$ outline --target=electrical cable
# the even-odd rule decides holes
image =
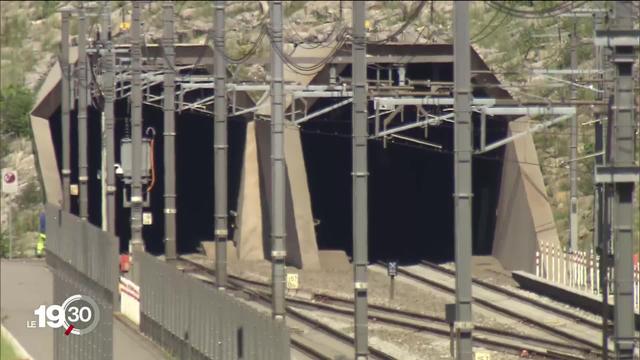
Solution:
[[[495,11],[495,14],[483,28],[471,37],[470,41],[473,43],[477,43],[485,39],[494,33],[505,24],[506,21],[511,19],[509,15],[505,13],[504,16],[495,27],[487,33],[484,32],[491,27],[490,26],[494,23],[498,16],[502,12],[498,11]]]
[[[267,32],[265,28],[264,20],[260,25],[261,30],[256,40],[252,45],[250,49],[244,54],[237,58],[234,58],[228,55],[227,51],[222,51],[224,57],[227,62],[234,64],[240,64],[245,62],[253,56],[254,56],[259,48],[262,44],[262,41]]]
[[[323,40],[319,40],[311,41],[304,39],[295,29],[295,27],[290,24],[285,20],[284,24],[284,29],[293,34],[294,41],[295,45],[300,47],[304,49],[316,49],[322,47],[329,47],[330,41],[337,29],[339,25],[344,27],[343,21],[342,14],[340,14],[339,18],[333,20],[334,25],[329,33],[325,36]]]
[[[150,140],[150,150],[149,157],[151,172],[151,178],[149,186],[147,188],[147,193],[150,193],[154,186],[156,182],[156,175],[154,154],[155,138],[156,133],[154,127],[148,127],[145,132],[146,135],[150,135],[151,139]]]
[[[584,5],[587,1],[574,2],[574,1],[561,3],[552,7],[540,10],[526,10],[504,5],[509,1],[504,1],[500,2],[496,1],[485,1],[489,6],[495,9],[516,17],[530,19],[536,19],[552,17],[567,13],[574,9]]]
[[[486,23],[484,27],[473,35],[472,35],[470,40],[473,42],[475,38],[476,40],[482,33],[488,29],[497,18],[500,13],[499,11],[494,11],[494,13],[491,19]]]
[[[292,70],[292,71],[302,75],[312,75],[322,70],[326,64],[336,57],[338,51],[346,42],[346,28],[341,33],[336,36],[337,43],[326,57],[322,58],[319,62],[309,66],[303,66],[298,64],[281,50],[275,47],[273,49],[277,56],[281,58],[284,64]],[[273,43],[273,36],[269,27],[267,27],[267,35]]]
[[[412,12],[404,23],[396,30],[392,34],[388,35],[385,39],[377,40],[367,40],[367,44],[383,44],[393,40],[397,36],[403,32],[420,14],[422,10],[425,6],[427,2],[425,1],[421,1]]]
[[[425,151],[447,155],[453,155],[455,151],[451,150],[434,149],[430,147],[417,145],[405,142],[402,142],[395,138],[391,138],[386,140],[388,144],[392,144]],[[485,160],[514,163],[529,165],[542,165],[538,163],[514,160],[486,155],[480,154],[473,154],[474,159],[478,159]],[[352,134],[347,134],[324,132],[317,130],[310,130],[300,127],[298,132],[315,135],[330,136],[339,138],[352,139]],[[382,142],[384,138],[375,138],[369,140],[372,141]],[[561,168],[563,166],[553,165],[554,168]]]

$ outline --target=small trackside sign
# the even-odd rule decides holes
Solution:
[[[18,192],[18,173],[14,169],[6,168],[1,169],[2,185],[2,193],[9,194],[13,194]]]
[[[397,276],[397,262],[395,261],[391,261],[387,263],[388,276],[393,277]]]

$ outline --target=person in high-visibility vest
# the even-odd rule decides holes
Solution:
[[[41,257],[44,256],[45,251],[46,237],[46,217],[43,211],[42,213],[41,211],[40,216],[39,233],[38,240],[36,244],[36,246],[35,253],[37,257]]]

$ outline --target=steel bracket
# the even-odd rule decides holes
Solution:
[[[640,181],[640,167],[634,166],[597,166],[595,169],[595,183],[609,183],[613,184],[624,183],[634,183]]]

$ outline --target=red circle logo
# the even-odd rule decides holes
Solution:
[[[13,172],[9,172],[4,175],[4,182],[8,184],[12,184],[16,179],[15,173]]]

